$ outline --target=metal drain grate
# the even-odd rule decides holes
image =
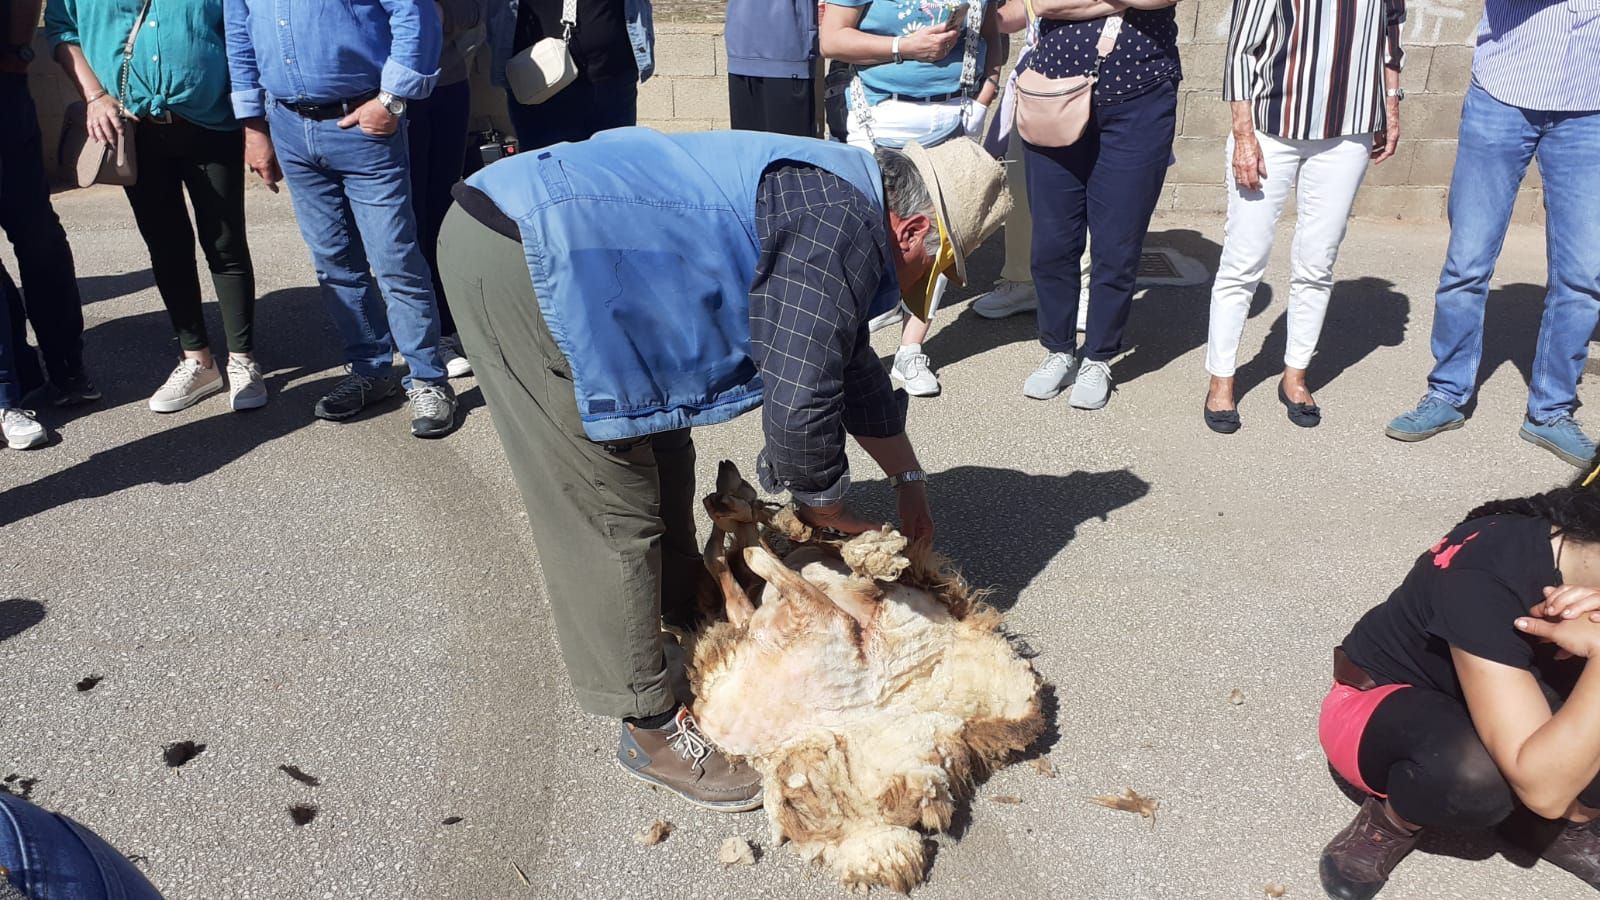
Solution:
[[[1142,252],[1138,263],[1137,276],[1141,278],[1177,278],[1180,274],[1167,254],[1160,252]]]

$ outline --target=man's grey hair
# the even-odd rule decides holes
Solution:
[[[937,256],[940,245],[937,213],[933,199],[920,173],[908,156],[895,149],[877,148],[874,155],[882,172],[886,204],[895,215],[903,219],[924,214],[931,224],[924,240],[926,253],[930,259]]]

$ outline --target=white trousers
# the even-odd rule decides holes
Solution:
[[[1291,262],[1291,282],[1288,301],[1285,367],[1306,369],[1319,339],[1333,283],[1333,269],[1355,197],[1368,166],[1372,135],[1359,135],[1312,141],[1290,140],[1257,133],[1267,173],[1259,190],[1241,190],[1232,172],[1233,138],[1229,138],[1226,151],[1228,206],[1224,243],[1212,290],[1206,367],[1211,375],[1231,378],[1236,372],[1238,349],[1252,298],[1264,274],[1272,250],[1276,226],[1291,189],[1296,186],[1297,217]]]

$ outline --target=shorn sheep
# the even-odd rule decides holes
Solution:
[[[732,464],[722,463],[717,492],[705,500],[714,527],[704,555],[724,614],[687,637],[686,646],[694,713],[703,731],[725,751],[748,759],[763,776],[766,808],[774,843],[788,842],[803,858],[826,865],[850,888],[885,887],[905,893],[923,880],[926,863],[924,834],[948,830],[958,801],[968,795],[974,779],[1015,759],[1044,732],[1039,677],[1002,632],[1000,614],[977,597],[948,562],[888,529],[837,542],[814,534],[787,511],[761,501]]]

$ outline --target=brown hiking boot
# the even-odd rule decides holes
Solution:
[[[744,812],[762,807],[761,775],[746,763],[734,761],[713,746],[701,731],[687,708],[680,707],[672,721],[660,729],[645,728],[624,721],[617,756],[618,763],[626,772],[648,783],[661,786],[700,807],[721,812]]]
[[[1408,831],[1392,822],[1384,810],[1384,801],[1368,797],[1352,822],[1329,843],[1322,855],[1319,872],[1324,891],[1335,900],[1371,900],[1382,889],[1395,866],[1415,847],[1422,829]]]
[[[1567,823],[1541,853],[1543,859],[1573,874],[1592,887],[1600,887],[1600,820],[1583,824]]]

